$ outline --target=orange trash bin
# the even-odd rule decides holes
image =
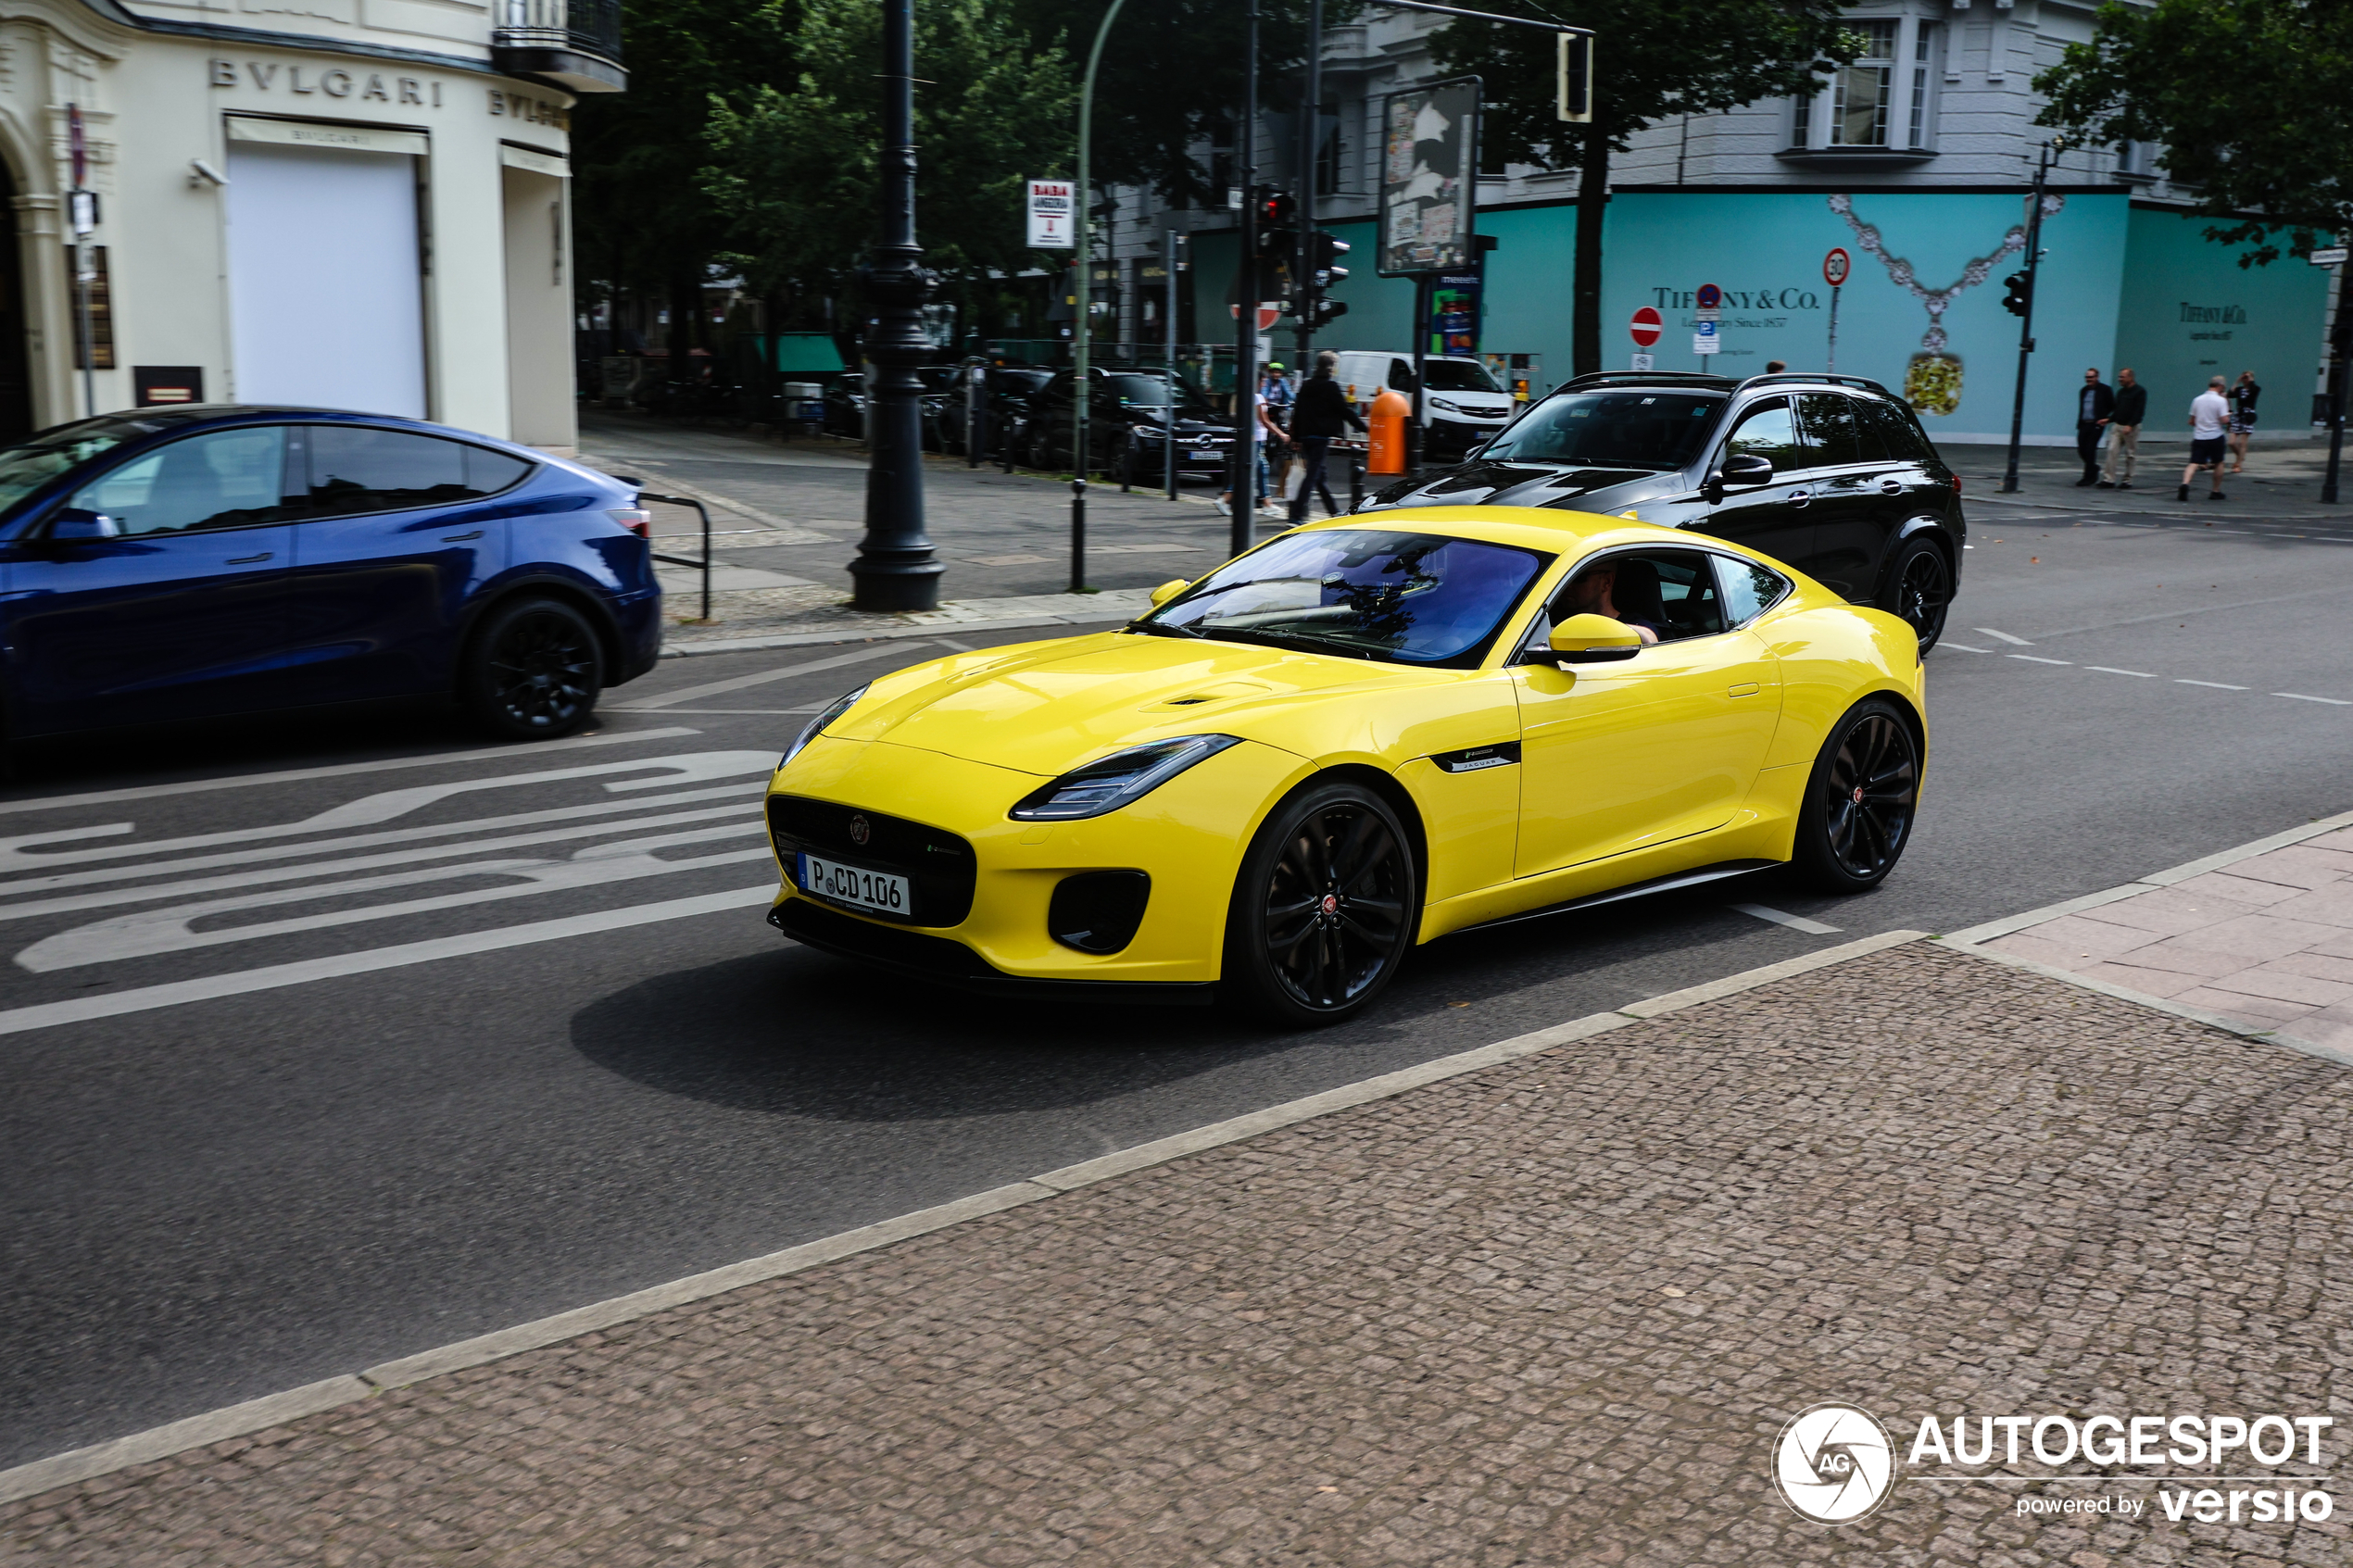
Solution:
[[[1406,452],[1406,422],[1411,411],[1411,401],[1394,389],[1383,389],[1373,400],[1368,416],[1369,435],[1366,471],[1372,474],[1397,475],[1405,472]]]

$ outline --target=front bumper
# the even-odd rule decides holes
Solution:
[[[969,899],[926,894],[951,856],[942,852],[937,864],[867,856],[867,868],[908,875],[917,896],[908,921],[888,920],[804,892],[796,884],[797,864],[778,853],[782,888],[770,922],[809,945],[900,972],[963,985],[1056,993],[1147,987],[1138,996],[1178,999],[1218,980],[1228,906],[1241,856],[1265,810],[1305,769],[1301,758],[1248,741],[1209,758],[1128,807],[1094,819],[1050,823],[1013,822],[1008,809],[1045,781],[1036,775],[891,744],[820,736],[774,778],[770,794],[799,810],[804,802],[874,815],[873,847],[904,856],[936,853],[934,847],[885,832],[882,821],[935,830],[968,847]],[[1067,877],[1099,871],[1142,871],[1151,880],[1151,895],[1133,937],[1117,953],[1088,953],[1055,941],[1048,928],[1054,889]],[[823,852],[856,865],[860,852],[828,846]]]

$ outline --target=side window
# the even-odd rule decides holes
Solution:
[[[1414,378],[1410,360],[1391,358],[1387,384],[1391,388],[1410,395],[1414,389]]]
[[[283,504],[285,430],[273,426],[215,431],[175,442],[109,472],[76,493],[67,505],[111,516],[124,535],[241,527],[281,521],[287,515]]]
[[[1865,460],[1853,399],[1841,393],[1808,393],[1798,397],[1802,423],[1810,446],[1814,448],[1814,463],[1827,466],[1856,463]]]
[[[1776,397],[1750,408],[1742,415],[1726,445],[1725,456],[1755,455],[1770,460],[1777,473],[1805,466],[1788,399]]]
[[[306,514],[318,517],[356,515],[454,503],[481,497],[515,482],[529,466],[517,459],[442,438],[362,426],[314,425],[302,429],[308,454],[308,490],[301,505]]]
[[[1889,459],[1899,461],[1933,461],[1934,454],[1906,410],[1893,404],[1866,399],[1856,404],[1867,432],[1875,434],[1885,446]]]
[[[1771,608],[1792,590],[1792,582],[1760,563],[1718,557],[1714,558],[1721,586],[1724,610],[1730,625],[1736,628],[1749,622]]]
[[[1579,570],[1554,598],[1540,629],[1540,638],[1554,624],[1579,613],[1601,613],[1627,622],[1649,626],[1665,642],[1714,634],[1728,629],[1708,554],[1693,551],[1667,550],[1617,553],[1606,556]]]

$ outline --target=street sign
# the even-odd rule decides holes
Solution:
[[[1719,311],[1722,304],[1722,292],[1718,285],[1707,283],[1699,286],[1695,293],[1695,305],[1700,311]]]
[[[1653,370],[1655,367],[1655,358],[1652,354],[1639,352],[1630,356],[1629,370],[1636,372],[1645,372]]]
[[[1389,94],[1384,101],[1382,146],[1378,194],[1377,271],[1381,276],[1471,271],[1478,263],[1475,234],[1478,129],[1482,83],[1469,76]]]
[[[1823,264],[1823,276],[1826,283],[1834,288],[1843,285],[1851,270],[1851,256],[1843,247],[1834,247],[1826,254]]]
[[[2313,266],[2331,266],[2345,263],[2352,253],[2345,245],[2317,249],[2311,252],[2308,258]]]
[[[1076,186],[1073,182],[1057,180],[1032,180],[1027,182],[1027,245],[1034,248],[1075,248]]]
[[[94,232],[98,222],[98,196],[95,192],[77,188],[69,193],[69,227],[77,237],[85,236]]]
[[[68,104],[67,110],[72,187],[80,188],[87,183],[87,144],[83,119],[77,104]]]
[[[1629,332],[1633,341],[1639,347],[1649,348],[1657,342],[1663,332],[1663,318],[1658,310],[1651,307],[1641,307],[1634,312],[1629,324]],[[1637,365],[1637,370],[1648,368]]]
[[[1717,322],[1712,321],[1701,321],[1694,330],[1692,353],[1698,356],[1710,356],[1720,352],[1721,342]]]

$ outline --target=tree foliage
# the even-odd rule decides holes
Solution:
[[[1581,171],[1572,295],[1573,360],[1578,374],[1600,369],[1601,232],[1610,156],[1627,149],[1637,131],[1679,114],[1718,112],[1765,97],[1812,92],[1819,73],[1856,57],[1860,44],[1841,27],[1841,0],[1553,0],[1534,9],[1539,18],[1596,31],[1592,122],[1570,125],[1556,119],[1556,44],[1553,35],[1531,29],[1466,19],[1453,23],[1434,41],[1442,69],[1482,78],[1482,134],[1491,152],[1508,161]]]
[[[2101,7],[2092,41],[2070,45],[2059,63],[2034,82],[2050,99],[2040,119],[2095,144],[2127,140],[2164,144],[2161,162],[2171,179],[2197,192],[2197,209],[2222,220],[2206,232],[2217,241],[2254,244],[2240,264],[2263,265],[2281,257],[2283,229],[2290,254],[2309,253],[2322,231],[2341,234],[2353,228],[2353,5],[2345,0],[2158,0],[2152,8],[2110,2]]]

